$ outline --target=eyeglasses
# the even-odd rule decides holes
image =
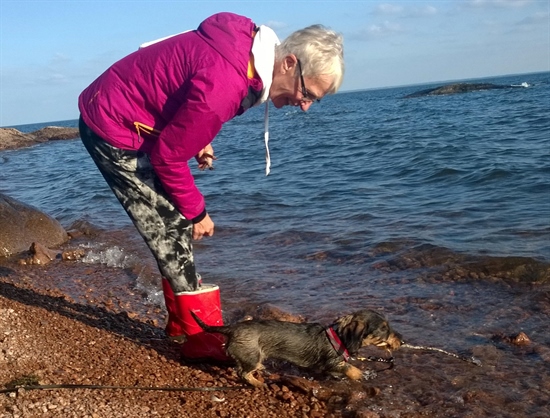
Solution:
[[[297,61],[299,72],[301,84],[301,87],[302,101],[309,101],[314,102],[315,100],[318,104],[321,100],[321,99],[309,92],[305,86],[304,79],[303,77],[301,64],[299,59],[297,59]]]

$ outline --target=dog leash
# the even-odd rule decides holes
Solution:
[[[235,386],[229,387],[225,386],[215,387],[157,387],[135,386],[120,386],[72,384],[56,384],[54,385],[18,385],[13,387],[9,387],[4,389],[0,389],[0,393],[5,393],[16,392],[19,390],[30,390],[75,389],[93,389],[104,390],[108,389],[117,390],[165,391],[190,392],[207,392],[226,391],[248,389],[252,388],[249,386]]]

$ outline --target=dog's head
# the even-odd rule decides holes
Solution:
[[[371,310],[366,309],[350,314],[337,319],[333,327],[336,332],[351,355],[355,355],[361,347],[372,345],[382,348],[391,349],[398,349],[402,343],[401,335],[391,329],[390,325],[383,315]]]

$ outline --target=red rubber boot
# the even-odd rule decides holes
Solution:
[[[176,298],[170,285],[167,279],[163,278],[162,281],[162,286],[166,307],[168,314],[168,319],[165,331],[167,336],[173,341],[182,343],[186,340],[183,321],[180,317],[177,312]]]
[[[168,281],[163,278],[163,288],[168,315],[168,322],[166,328],[167,336],[176,341],[184,341],[181,351],[184,359],[195,362],[212,360],[226,362],[231,360],[225,353],[225,337],[220,334],[205,333],[190,314],[191,310],[208,325],[217,326],[223,325],[219,287],[211,284],[202,284],[198,291],[184,292],[174,295]]]

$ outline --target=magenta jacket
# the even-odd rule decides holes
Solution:
[[[201,23],[198,29],[174,36],[138,50],[115,63],[90,85],[79,97],[79,109],[84,122],[98,135],[115,147],[130,150],[138,150],[148,153],[154,169],[174,204],[187,219],[200,221],[206,212],[204,199],[195,184],[187,162],[212,141],[225,122],[240,114],[253,104],[262,89],[262,80],[256,75],[250,79],[247,75],[255,25],[249,18],[229,13],[221,13],[212,16]]]

